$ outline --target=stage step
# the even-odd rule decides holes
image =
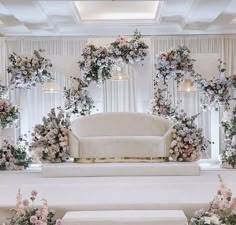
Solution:
[[[47,164],[43,164],[42,169],[42,177],[77,177],[116,176],[200,176],[200,169],[199,165],[195,162],[165,162],[163,163],[99,163],[83,164],[73,163]]]
[[[121,211],[79,211],[69,212],[65,214],[62,221],[63,225],[187,225],[187,220],[185,215],[182,210],[125,210]]]

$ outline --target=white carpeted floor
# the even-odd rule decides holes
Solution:
[[[144,210],[149,209],[182,209],[188,216],[193,214],[194,211],[203,207],[207,207],[209,202],[211,201],[218,187],[218,181],[217,174],[221,174],[227,185],[232,189],[236,196],[236,170],[218,170],[217,167],[212,169],[205,167],[200,176],[183,176],[123,177],[83,177],[77,178],[73,177],[69,178],[42,178],[39,170],[22,172],[0,172],[0,223],[4,222],[7,215],[9,215],[8,209],[13,207],[15,204],[16,191],[20,188],[25,197],[29,196],[32,189],[39,190],[39,199],[46,198],[51,208],[56,209],[58,217],[62,217],[67,211],[82,210],[117,210],[121,209],[130,210],[140,209]]]

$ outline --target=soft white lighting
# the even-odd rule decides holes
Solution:
[[[196,90],[196,88],[193,83],[191,79],[184,79],[184,81],[179,85],[178,90],[180,92],[195,92]]]
[[[157,11],[159,5],[159,1],[136,1],[135,3],[132,1],[75,1],[75,5],[77,9],[82,20],[132,20],[155,19]]]
[[[127,73],[124,72],[124,70],[118,71],[117,70],[113,72],[112,75],[112,80],[128,80],[129,78],[127,74]]]
[[[58,93],[60,90],[60,88],[58,84],[53,80],[48,80],[50,81],[45,82],[42,87],[43,94],[44,93]]]

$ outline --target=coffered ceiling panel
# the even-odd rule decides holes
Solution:
[[[62,36],[71,35],[75,36],[86,35],[104,35],[131,34],[137,28],[145,35],[186,34],[209,34],[236,33],[236,0],[177,0],[155,1],[121,1],[117,0],[95,1],[58,1],[46,0],[42,1],[36,0],[0,0],[0,35],[3,36]]]

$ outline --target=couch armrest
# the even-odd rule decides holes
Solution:
[[[68,136],[69,134],[69,142],[70,152],[70,156],[73,158],[79,158],[79,139],[70,129]]]
[[[166,155],[167,154],[169,157],[169,152],[171,143],[173,139],[173,133],[172,135],[173,131],[173,128],[172,128],[168,129],[168,130],[163,137],[165,144]]]

